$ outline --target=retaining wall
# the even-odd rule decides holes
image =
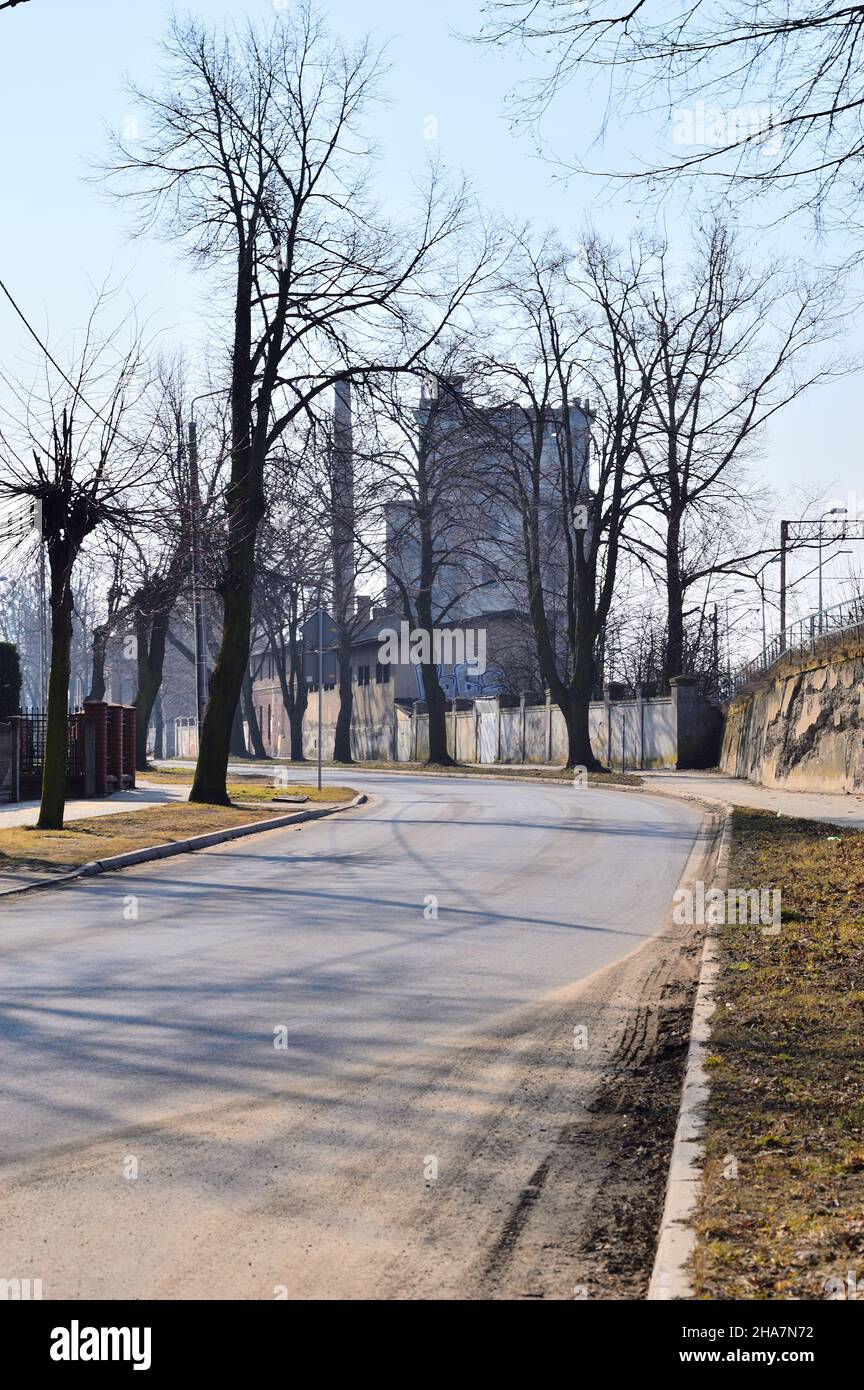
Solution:
[[[791,655],[778,663],[767,676],[735,698],[727,707],[720,762],[723,771],[771,787],[832,792],[864,792],[864,640],[857,638],[835,644],[826,652]]]

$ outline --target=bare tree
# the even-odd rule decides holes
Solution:
[[[631,250],[632,264],[639,264],[638,301],[629,320],[630,349],[648,384],[650,404],[639,439],[649,500],[660,522],[659,534],[646,530],[633,546],[660,566],[668,604],[664,680],[685,672],[685,608],[689,592],[713,575],[736,572],[767,554],[761,541],[753,548],[751,523],[757,520],[761,491],[745,471],[770,419],[812,385],[834,376],[842,364],[813,353],[837,332],[838,319],[825,286],[791,278],[781,265],[755,271],[743,259],[731,229],[717,221],[697,231],[691,264],[676,273],[666,243],[641,240]]]
[[[365,447],[371,465],[367,487],[371,504],[357,509],[355,536],[360,550],[384,570],[388,609],[393,609],[419,638],[416,654],[429,721],[429,764],[453,765],[446,741],[446,698],[439,681],[433,635],[476,612],[483,591],[497,580],[477,560],[485,538],[491,541],[488,475],[490,434],[471,396],[471,385],[459,368],[460,354],[452,349],[441,353],[435,370],[422,373],[419,403],[416,378],[400,376],[377,382],[366,395],[375,421]]]
[[[104,336],[99,330],[99,319],[111,297],[98,296],[80,343],[72,351],[69,371],[57,367],[55,357],[45,357],[38,384],[27,392],[6,378],[6,385],[21,403],[20,419],[0,433],[0,497],[34,499],[41,515],[41,537],[47,552],[50,581],[51,651],[41,804],[38,825],[44,829],[62,829],[65,803],[68,731],[67,724],[75,566],[84,543],[97,528],[128,529],[132,515],[140,511],[141,501],[136,495],[153,467],[143,448],[127,433],[147,385],[140,339],[128,320]]]
[[[603,77],[606,90],[599,107],[604,124],[612,113],[665,111],[673,116],[676,152],[621,175],[655,182],[681,174],[701,174],[723,195],[775,190],[795,209],[807,205],[821,224],[832,205],[857,230],[864,131],[861,119],[864,91],[860,57],[864,26],[864,6],[812,0],[797,5],[790,0],[732,0],[724,6],[689,0],[670,5],[657,0],[524,0],[487,0],[482,40],[492,44],[519,43],[541,55],[542,71],[521,109],[534,117],[577,75],[583,82],[593,72]]]
[[[359,634],[368,626],[370,608],[380,600],[381,567],[371,551],[357,541],[358,534],[368,535],[368,520],[380,514],[378,491],[381,483],[380,472],[373,459],[375,436],[374,428],[365,448],[362,439],[372,401],[370,393],[358,396],[360,448],[355,445],[355,413],[358,409],[349,379],[335,383],[332,414],[320,411],[307,438],[306,467],[314,470],[315,484],[321,501],[317,525],[329,543],[329,553],[322,561],[319,590],[337,629],[336,657],[339,700],[335,724],[333,756],[337,763],[353,762],[351,735],[354,701],[354,674],[352,668],[352,647]],[[363,603],[357,591],[362,587]]]
[[[125,533],[108,534],[105,538],[101,569],[106,572],[101,614],[99,620],[91,625],[91,664],[88,699],[101,701],[105,699],[106,685],[106,659],[108,642],[125,610],[126,587],[125,580],[125,565],[129,538]]]
[[[486,366],[501,405],[515,401],[497,427],[507,466],[502,472],[502,496],[518,518],[518,536],[527,599],[542,676],[564,718],[568,737],[567,765],[599,769],[589,738],[589,707],[596,683],[598,654],[613,597],[625,530],[640,502],[638,442],[649,401],[648,379],[633,354],[629,328],[638,298],[640,270],[635,262],[624,276],[611,249],[595,237],[584,245],[581,271],[576,258],[549,237],[536,247],[523,235],[516,237],[512,265],[500,291],[505,320],[511,325],[510,355],[502,347]],[[590,392],[591,409],[579,398]]]
[[[424,205],[419,233],[413,240],[383,221],[369,198],[370,155],[363,133],[364,113],[375,97],[381,64],[367,43],[352,52],[330,39],[312,9],[301,3],[268,27],[214,32],[193,20],[174,22],[167,41],[165,79],[160,93],[135,92],[153,122],[150,137],[116,150],[112,173],[141,208],[144,228],[161,224],[201,262],[214,266],[231,284],[231,465],[226,497],[227,533],[220,591],[223,609],[222,637],[203,725],[192,800],[224,803],[231,730],[248,662],[257,533],[266,510],[265,465],[270,451],[288,426],[336,379],[416,358],[474,281],[475,268],[435,308],[436,322],[418,324],[418,307],[427,272],[464,222],[464,197],[442,197],[435,181]]]
[[[271,654],[289,724],[291,761],[303,761],[303,722],[308,702],[303,625],[320,599],[322,580],[327,561],[326,516],[317,492],[314,473],[300,470],[295,461],[278,455],[271,464],[281,480],[271,489],[274,500],[262,531],[256,591],[256,616]]]

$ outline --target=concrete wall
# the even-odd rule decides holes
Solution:
[[[834,645],[827,653],[791,656],[777,665],[770,675],[732,701],[727,709],[720,761],[724,771],[770,787],[838,792],[864,792],[864,640],[856,638]]]
[[[627,769],[713,765],[717,759],[721,716],[697,694],[694,684],[682,678],[670,696],[639,700],[592,702],[589,712],[589,727],[593,752],[604,765]],[[471,708],[451,710],[447,715],[448,750],[462,762],[562,764],[567,756],[566,726],[559,708],[550,702],[540,705],[502,705],[498,699],[478,700]],[[424,760],[428,751],[428,717],[425,712],[399,714],[413,732],[399,730],[398,759],[409,760],[413,747],[415,759]]]
[[[710,765],[716,762],[719,736],[719,714],[701,698],[689,678],[680,678],[669,697],[591,702],[588,727],[595,756],[606,766],[628,769]],[[468,708],[451,709],[447,715],[448,750],[461,762],[559,764],[567,760],[566,722],[557,705],[503,702],[494,698],[477,700]],[[424,712],[393,704],[393,684],[375,684],[354,688],[353,755],[360,760],[424,761],[428,755],[428,718]],[[272,756],[287,756],[290,749],[288,724],[277,683],[256,682],[255,699],[266,747]],[[332,759],[339,702],[338,689],[325,689],[322,702],[322,751],[325,759]],[[305,757],[313,759],[317,756],[318,696],[313,690],[305,715],[303,744]]]

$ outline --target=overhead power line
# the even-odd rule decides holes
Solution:
[[[91,405],[75,383],[69,377],[57,361],[31,324],[4,282],[0,278],[0,288],[12,306],[15,312],[44,355],[89,411],[105,425],[111,428],[111,422],[107,420],[101,412]]]

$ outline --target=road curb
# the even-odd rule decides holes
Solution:
[[[167,843],[126,852],[87,863],[71,871],[0,893],[0,899],[49,889],[76,879],[95,876],[123,868],[192,852],[246,836],[283,828],[292,825],[329,816],[338,812],[355,808],[368,800],[367,794],[361,792],[349,802],[297,812],[194,836],[186,840]]]
[[[690,1299],[694,1296],[691,1262],[696,1243],[696,1234],[693,1222],[701,1190],[704,1147],[705,1110],[710,1090],[709,1078],[705,1066],[715,1005],[714,990],[720,969],[719,937],[715,928],[706,928],[679,1111],[670,1160],[665,1199],[652,1274],[647,1295],[648,1301]],[[711,888],[725,891],[728,877],[734,807],[729,803],[717,802],[724,807],[725,817]]]
[[[367,768],[357,765],[356,772],[362,776],[410,776],[437,777],[445,780],[461,778],[465,781],[526,783],[564,787],[573,786],[574,778],[549,777],[511,773],[470,773],[458,768],[454,771],[435,770],[419,768],[387,769]],[[619,790],[633,792],[644,790],[644,785],[635,785],[623,783],[613,783],[605,784],[593,782],[584,787],[580,786],[580,790]],[[628,775],[638,778],[638,771]],[[252,780],[253,774],[244,774]],[[479,763],[464,766],[481,766]],[[324,768],[331,771],[338,770]]]

